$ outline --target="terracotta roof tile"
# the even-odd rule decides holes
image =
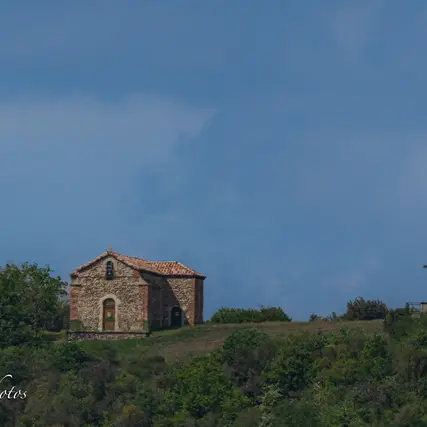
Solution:
[[[166,261],[160,262],[156,261],[152,261],[148,264],[153,267],[162,274],[167,275],[192,275],[203,276],[202,274],[188,267],[177,261]]]
[[[93,260],[77,268],[71,275],[74,277],[78,276],[80,272],[97,262],[110,255],[127,265],[137,270],[143,270],[166,276],[180,275],[191,276],[195,276],[205,278],[205,276],[198,272],[176,261],[149,261],[145,259],[131,256],[122,255],[115,252],[104,252]]]

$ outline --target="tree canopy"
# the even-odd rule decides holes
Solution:
[[[20,266],[9,264],[0,269],[0,348],[12,345],[35,342],[41,331],[49,329],[53,326],[60,310],[64,303],[63,298],[66,294],[66,283],[59,277],[52,277],[53,271],[48,267],[42,268],[35,264],[24,263]]]

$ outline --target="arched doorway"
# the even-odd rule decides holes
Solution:
[[[103,303],[103,330],[106,331],[114,331],[115,329],[115,301],[111,298],[107,298]]]
[[[181,307],[173,307],[171,310],[171,327],[175,327],[183,325],[182,324],[182,312],[180,308]]]

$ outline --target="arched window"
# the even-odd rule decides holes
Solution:
[[[114,266],[112,261],[108,261],[106,264],[106,279],[108,280],[112,280],[114,277]]]

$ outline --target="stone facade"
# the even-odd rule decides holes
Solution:
[[[169,327],[172,322],[172,312],[176,323],[195,325],[203,322],[203,288],[204,276],[178,263],[154,262],[128,257],[111,252],[107,252],[74,272],[71,276],[70,303],[70,321],[78,321],[85,331],[105,331],[106,315],[104,309],[104,302],[113,300],[114,317],[110,316],[113,332],[141,332],[153,329]],[[106,275],[106,267],[108,262],[113,265],[114,277],[109,281]]]

